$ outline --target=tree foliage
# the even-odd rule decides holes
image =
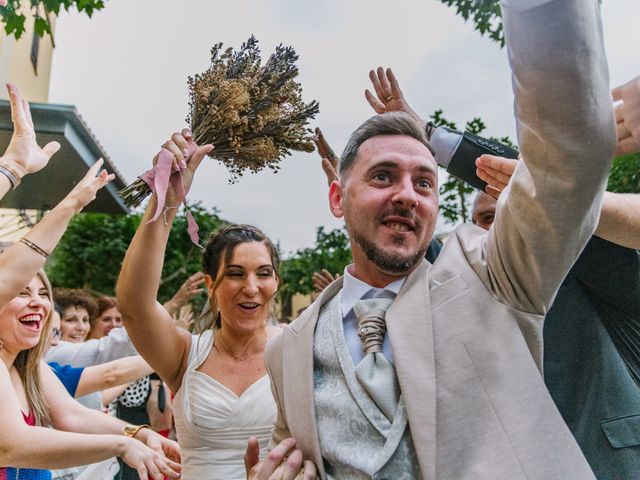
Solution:
[[[454,6],[456,10],[456,14],[460,15],[465,21],[472,20],[475,30],[479,31],[481,35],[485,35],[500,45],[500,47],[504,47],[505,43],[500,5],[498,0],[441,0],[441,2],[450,7]]]
[[[613,162],[609,176],[607,190],[620,193],[640,193],[640,154],[635,153],[618,157]]]
[[[128,246],[141,220],[141,214],[119,215],[111,215],[91,213],[84,213],[74,217],[48,263],[47,272],[55,286],[73,288],[84,288],[93,293],[113,295],[118,275]],[[184,213],[180,213],[175,219],[166,250],[161,285],[159,291],[159,300],[163,302],[170,298],[190,274],[200,270],[201,250],[191,242],[187,233],[187,221]],[[199,226],[201,238],[206,238],[226,223],[218,215],[215,209],[209,211],[198,205],[190,207]]]
[[[51,27],[49,14],[58,16],[61,10],[69,11],[73,7],[79,12],[91,17],[95,12],[104,8],[106,0],[8,0],[6,7],[0,7],[0,15],[5,25],[4,29],[7,35],[13,35],[17,40],[21,37],[25,30],[26,14],[30,12],[35,18],[34,28],[36,33],[41,37],[46,33],[51,34]],[[40,12],[45,12],[45,15],[40,15]]]
[[[282,284],[280,290],[281,300],[284,305],[288,304],[293,294],[298,293],[307,294],[313,292],[312,274],[324,268],[334,274],[341,273],[351,261],[351,251],[348,236],[344,229],[336,229],[326,232],[323,227],[317,227],[315,244],[311,247],[298,250],[281,264],[280,273]]]

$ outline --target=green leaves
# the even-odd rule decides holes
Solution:
[[[312,274],[324,268],[333,274],[342,273],[346,265],[351,264],[351,251],[348,237],[345,229],[336,229],[326,232],[322,226],[317,228],[315,245],[309,248],[299,249],[290,257],[281,263],[280,274],[282,281],[280,292],[282,303],[286,304],[293,294],[298,293],[307,294],[313,292]]]
[[[0,7],[0,15],[5,25],[5,31],[7,35],[12,35],[18,40],[25,31],[26,14],[31,14],[35,19],[34,28],[37,35],[41,37],[46,33],[51,34],[51,25],[47,13],[57,16],[63,8],[67,12],[74,6],[79,13],[84,13],[90,17],[97,11],[103,9],[105,5],[105,0],[30,0],[28,4],[21,2],[21,0],[8,0],[7,7]]]
[[[474,25],[474,29],[478,30],[481,35],[485,35],[500,45],[500,47],[504,47],[505,43],[499,0],[441,0],[441,2],[448,6],[455,6],[457,14],[461,16],[466,21],[471,20]]]
[[[8,35],[14,35],[16,39],[21,37],[25,30],[25,22],[26,18],[23,14],[15,13],[6,15],[3,11],[2,14],[3,20],[5,24],[5,33]]]
[[[42,17],[39,17],[39,16],[35,18],[35,22],[34,27],[36,34],[40,37],[41,37],[46,33],[51,33],[50,26],[48,22]]]
[[[47,272],[56,287],[83,288],[94,293],[113,295],[118,275],[128,246],[141,220],[141,214],[115,215],[84,213],[74,217],[47,265]],[[188,276],[200,270],[201,252],[199,248],[192,244],[187,233],[187,219],[182,211],[175,219],[166,250],[161,284],[159,292],[159,301],[166,301],[173,295]],[[225,223],[218,215],[215,209],[207,210],[197,204],[189,206],[200,227],[203,238],[207,237],[218,229]]]
[[[640,193],[640,154],[630,154],[615,158],[609,175],[607,190],[612,192],[625,193]]]

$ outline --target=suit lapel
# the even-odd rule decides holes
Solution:
[[[313,346],[315,328],[320,310],[323,305],[339,292],[342,287],[342,278],[339,278],[326,288],[318,299],[296,321],[292,323],[289,330],[285,330],[286,337],[283,338],[283,382],[284,408],[290,433],[297,442],[297,448],[301,449],[317,466],[321,478],[325,478],[324,468],[317,430],[314,391]]]
[[[407,415],[423,478],[429,480],[436,480],[436,386],[433,330],[428,285],[428,263],[424,261],[409,276],[386,314],[387,328],[392,348],[396,371],[407,411]]]

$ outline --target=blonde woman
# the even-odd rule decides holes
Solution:
[[[98,190],[106,185],[113,177],[104,170],[99,171],[102,164],[100,159],[69,194],[24,237],[0,256],[0,392],[0,479],[47,479],[51,476],[45,469],[66,467],[101,461],[114,456],[119,456],[138,471],[142,479],[178,478],[180,466],[164,455],[179,459],[177,445],[140,426],[129,426],[118,420],[85,408],[73,400],[52,372],[40,358],[48,346],[52,303],[50,285],[44,273],[39,271],[48,255],[58,242],[70,219],[94,198]],[[42,168],[57,149],[50,144],[43,149],[37,145],[28,105],[13,86],[8,86],[15,132],[7,151],[0,162],[0,195],[6,193],[2,189],[7,181],[15,189],[22,175]]]

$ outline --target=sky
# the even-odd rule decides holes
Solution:
[[[396,0],[391,2],[376,0],[239,0],[222,2],[217,0],[111,0],[90,19],[73,11],[61,14],[57,24],[49,102],[75,105],[127,183],[148,168],[155,153],[172,132],[183,129],[188,106],[187,77],[208,68],[211,47],[218,42],[236,48],[252,34],[258,38],[265,59],[279,43],[293,46],[301,57],[298,63],[304,101],[319,100],[320,113],[310,126],[320,126],[336,152],[341,152],[350,133],[373,113],[363,96],[369,86],[368,71],[380,65],[393,68],[407,99],[416,111],[426,116],[441,108],[447,118],[461,125],[479,115],[487,125],[486,135],[516,137],[513,116],[513,100],[506,52],[455,15],[455,11],[436,0]],[[328,211],[327,184],[316,153],[295,153],[284,160],[277,175],[268,170],[244,176],[237,184],[229,184],[230,173],[218,162],[207,158],[199,170],[188,200],[219,209],[223,219],[260,226],[287,254],[313,244],[317,227],[336,228],[343,224]],[[604,0],[602,10],[612,87],[629,80],[638,74],[640,0]]]

